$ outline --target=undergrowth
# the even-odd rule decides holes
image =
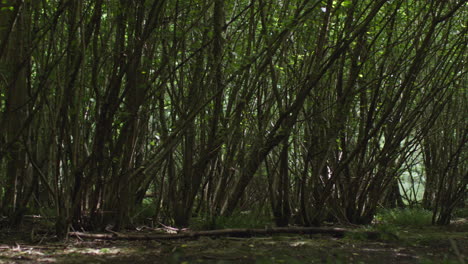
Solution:
[[[431,225],[432,216],[432,212],[421,208],[406,208],[404,209],[383,209],[379,211],[375,217],[375,222],[379,225],[392,225],[406,227],[422,227]]]
[[[376,231],[379,235],[379,240],[390,241],[395,241],[400,240],[400,231],[406,227],[419,228],[431,226],[432,212],[419,208],[406,208],[404,209],[383,209],[379,210],[374,219],[374,224],[363,228],[364,231]],[[367,240],[368,238],[365,233],[358,232],[356,233],[352,232],[346,235],[348,239],[363,240]]]
[[[468,218],[468,208],[458,208],[454,210],[453,217],[456,218]]]
[[[216,229],[239,228],[264,228],[272,225],[272,219],[268,214],[260,210],[255,211],[248,211],[236,212],[229,216],[222,216],[212,217],[204,215],[199,216],[195,216],[190,219],[190,228],[193,230],[209,230]],[[142,204],[137,208],[136,213],[132,220],[136,223],[142,223],[148,219],[152,219],[155,212],[156,212],[156,208],[153,202],[149,199],[145,199]],[[170,222],[170,221],[164,224],[170,225],[174,224]]]
[[[260,215],[250,212],[239,212],[241,213],[234,214],[230,216],[220,216],[212,218],[202,217],[196,217],[191,219],[191,223],[190,227],[195,230],[217,229],[240,228],[265,228],[265,226],[270,226],[272,223],[270,216]]]

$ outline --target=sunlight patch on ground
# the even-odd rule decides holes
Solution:
[[[304,246],[310,244],[309,242],[305,241],[295,241],[297,242],[293,242],[289,244],[291,247],[295,247]]]
[[[133,254],[138,252],[136,252],[137,250],[136,249],[126,248],[122,248],[113,247],[109,248],[71,248],[64,251],[65,254],[74,253],[82,254],[101,255],[106,255],[125,254]]]

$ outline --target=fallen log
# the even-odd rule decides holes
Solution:
[[[195,239],[199,237],[217,237],[221,236],[238,237],[243,237],[262,236],[276,234],[325,234],[337,237],[343,237],[347,234],[356,233],[361,233],[371,239],[375,239],[379,237],[379,233],[370,231],[358,231],[341,228],[330,228],[308,227],[288,227],[286,228],[276,228],[254,229],[226,229],[202,231],[186,231],[175,234],[127,234],[111,231],[111,234],[103,233],[70,232],[69,236],[73,237],[97,239],[110,240],[161,240],[184,239]]]

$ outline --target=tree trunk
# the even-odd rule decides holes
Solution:
[[[3,213],[9,216],[12,224],[17,225],[21,223],[22,215],[25,211],[25,207],[29,198],[27,189],[29,185],[27,182],[30,171],[26,169],[27,165],[25,146],[28,141],[28,123],[26,123],[29,109],[28,108],[30,58],[29,51],[29,1],[3,1],[0,5],[0,46],[6,48],[6,52],[1,51],[0,64],[0,69],[6,77],[4,82],[7,91],[6,96],[6,106],[4,114],[4,118],[5,122],[4,131],[8,153],[7,162],[5,193],[2,202]]]

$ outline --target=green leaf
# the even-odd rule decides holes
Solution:
[[[347,7],[351,5],[351,1],[349,0],[345,1],[344,1],[340,4],[344,7]]]

